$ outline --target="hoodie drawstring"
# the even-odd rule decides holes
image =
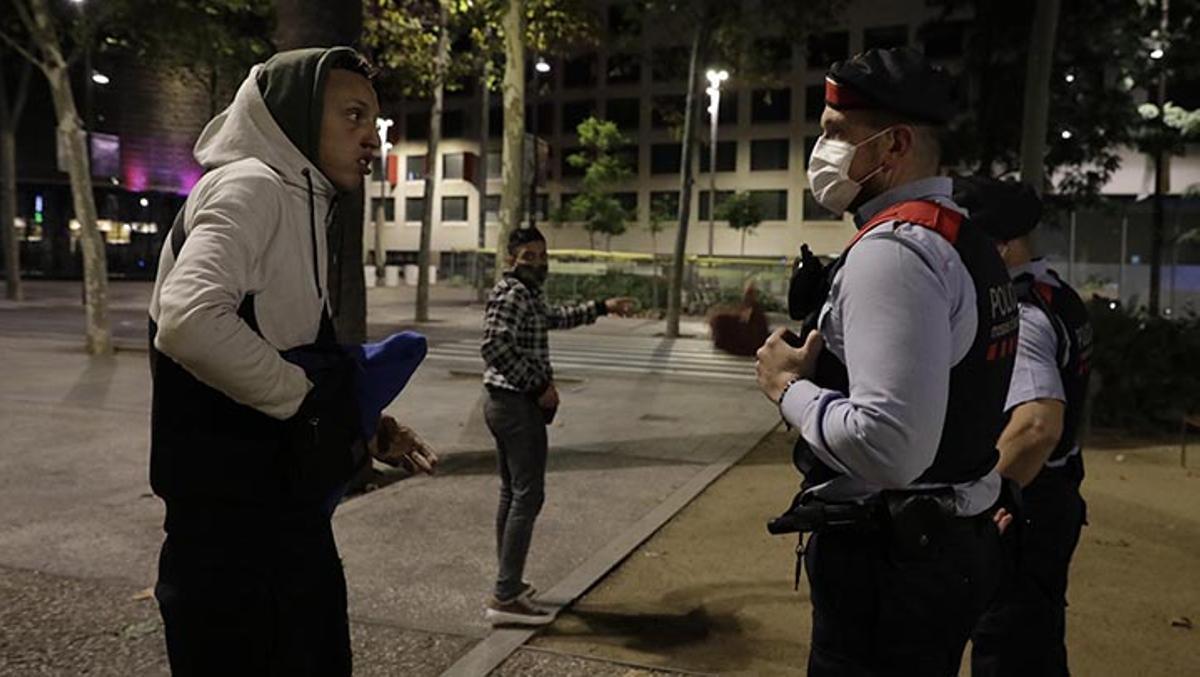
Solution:
[[[318,260],[317,237],[317,231],[315,219],[315,203],[313,183],[309,168],[305,168],[300,172],[305,178],[307,182],[308,202],[310,221],[310,230],[313,258],[313,264],[314,276],[318,298],[324,299],[320,285],[320,277]]]

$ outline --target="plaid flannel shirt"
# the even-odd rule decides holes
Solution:
[[[547,304],[540,289],[531,289],[508,273],[491,291],[486,307],[481,354],[486,364],[484,386],[539,395],[553,381],[553,370],[550,362],[547,330],[567,329],[595,322],[600,315],[606,314],[604,301],[590,301],[582,304],[558,306]]]

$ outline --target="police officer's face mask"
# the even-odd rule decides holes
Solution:
[[[810,187],[817,202],[827,209],[837,214],[844,213],[861,190],[864,183],[883,169],[882,164],[857,181],[849,176],[849,171],[857,149],[881,136],[893,128],[889,127],[856,144],[823,136],[818,138],[810,157],[807,172]]]

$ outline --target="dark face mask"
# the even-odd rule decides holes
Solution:
[[[527,286],[534,288],[540,288],[546,281],[548,274],[548,265],[539,265],[519,264],[514,267],[514,276]]]

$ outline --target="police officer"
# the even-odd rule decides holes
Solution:
[[[1009,419],[999,439],[999,472],[1022,485],[1023,519],[1017,569],[973,634],[972,675],[1068,675],[1064,633],[1068,567],[1085,521],[1086,507],[1079,490],[1084,473],[1078,438],[1089,378],[1092,331],[1085,305],[1076,292],[1034,254],[1030,234],[1040,220],[1042,202],[1029,186],[982,177],[956,179],[955,201],[969,210],[971,219],[994,240],[1012,276],[1019,300],[1020,334],[1014,372],[1005,407]]]
[[[1000,535],[992,519],[1000,488],[995,441],[1000,431],[1017,338],[1017,308],[1009,277],[992,243],[953,202],[951,179],[939,176],[939,130],[954,114],[948,78],[911,49],[871,50],[834,65],[827,75],[821,135],[809,159],[808,178],[816,199],[832,212],[851,212],[859,231],[824,276],[820,306],[810,313],[801,338],[778,331],[759,349],[759,386],[800,434],[794,459],[805,478],[795,506],[808,515],[838,515],[837,519],[817,519],[796,528],[813,532],[801,554],[810,579],[813,622],[809,675],[957,675],[965,643],[999,583]]]

